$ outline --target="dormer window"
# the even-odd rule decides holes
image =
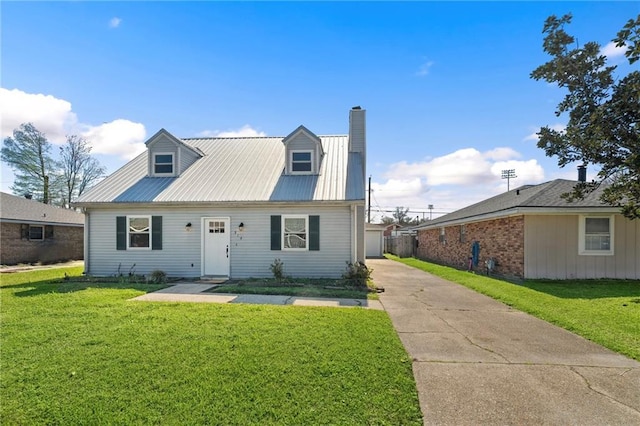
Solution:
[[[155,153],[153,156],[153,165],[154,175],[164,175],[169,176],[174,174],[174,153]]]
[[[284,159],[286,160],[285,174],[292,175],[309,175],[318,174],[321,167],[324,152],[321,139],[303,126],[299,126],[296,130],[283,139],[286,154]]]
[[[291,151],[291,158],[290,169],[292,173],[311,173],[313,170],[313,164],[312,160],[313,156],[313,151]]]

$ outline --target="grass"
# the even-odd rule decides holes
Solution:
[[[398,258],[389,254],[389,258],[460,284],[501,301],[508,305],[564,328],[615,351],[640,361],[640,280],[571,280],[563,281],[541,280],[526,280],[522,283],[516,284],[485,276],[471,273],[410,258]]]
[[[81,269],[2,274],[0,329],[2,333],[0,399],[0,424],[404,424],[423,424],[410,362],[385,312],[355,308],[345,309],[286,306],[134,302],[128,299],[162,287],[148,284],[78,282],[61,280],[64,274],[77,275]]]
[[[369,282],[367,287],[345,285],[341,280],[329,279],[296,279],[292,282],[287,282],[279,283],[273,279],[250,279],[246,280],[235,280],[207,291],[214,293],[262,294],[273,295],[281,295],[303,297],[314,297],[337,298],[362,299],[378,300],[378,296],[375,291],[375,287],[372,281]]]

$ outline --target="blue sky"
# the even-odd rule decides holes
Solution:
[[[348,129],[348,109],[358,104],[367,110],[368,174],[372,174],[374,212],[404,205],[421,217],[431,203],[435,215],[454,210],[506,190],[506,182],[499,177],[502,169],[515,169],[518,178],[511,181],[511,187],[562,178],[576,179],[575,165],[558,170],[556,159],[546,157],[536,146],[535,132],[544,124],[561,128],[565,120],[553,114],[563,92],[551,85],[528,78],[532,70],[549,59],[542,51],[542,24],[549,15],[574,14],[568,30],[581,43],[595,40],[623,75],[631,69],[621,52],[608,45],[626,21],[640,14],[640,2],[339,2],[229,3],[207,2],[77,2],[1,2],[1,78],[2,138],[21,123],[31,121],[58,145],[67,133],[82,134],[90,140],[97,156],[111,173],[144,148],[144,141],[162,127],[179,137],[203,135],[254,135],[285,136],[302,123],[317,134],[345,134]],[[2,191],[8,191],[12,178],[9,168],[2,164]]]

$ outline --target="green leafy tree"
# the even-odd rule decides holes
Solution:
[[[4,138],[1,154],[1,159],[11,167],[15,175],[15,179],[11,189],[14,193],[23,195],[30,194],[40,201],[46,204],[50,202],[50,194],[49,181],[54,172],[56,165],[51,156],[51,144],[43,133],[37,130],[32,123],[24,123],[17,129],[13,131],[13,137]]]
[[[25,123],[13,132],[13,137],[5,138],[1,153],[2,160],[12,168],[15,175],[15,179],[11,189],[14,193],[23,195],[30,194],[36,199],[47,204],[56,204],[67,207],[72,202],[94,183],[104,176],[106,170],[95,158],[91,157],[91,148],[87,140],[77,135],[69,135],[64,145],[60,148],[58,161],[51,157],[52,145],[47,139],[45,134],[41,132],[31,123]]]
[[[572,15],[568,14],[559,18],[552,15],[545,22],[543,29],[544,35],[543,50],[553,58],[530,73],[533,79],[554,83],[568,92],[557,107],[556,116],[569,115],[565,130],[554,130],[547,126],[540,128],[538,147],[544,149],[547,156],[556,156],[560,167],[575,162],[599,165],[600,170],[594,183],[578,183],[572,192],[564,195],[568,200],[580,199],[603,183],[607,183],[600,199],[611,206],[621,206],[622,215],[632,219],[640,218],[640,72],[635,70],[622,77],[614,78],[615,66],[608,66],[599,44],[591,41],[581,46],[576,46],[575,38],[564,30],[565,25],[571,24]],[[631,64],[640,59],[640,15],[635,19],[629,20],[614,40],[619,47],[626,46],[626,56]]]

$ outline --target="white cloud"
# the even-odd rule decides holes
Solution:
[[[501,178],[501,171],[507,169],[515,169],[517,178],[510,180],[510,187],[514,188],[526,184],[533,184],[543,182],[545,177],[543,168],[535,159],[523,160],[520,153],[508,147],[498,147],[481,153],[476,148],[465,148],[443,156],[412,163],[404,161],[390,165],[384,176],[386,181],[372,183],[373,196],[372,204],[383,209],[392,209],[396,206],[410,207],[420,217],[429,204],[434,205],[434,216],[453,211],[506,191],[508,183]]]
[[[146,131],[144,125],[124,119],[116,119],[116,120],[96,126],[89,126],[82,134],[91,144],[93,148],[92,152],[98,154],[108,154],[117,155],[128,160],[133,158],[145,150],[144,142],[146,138]]]
[[[522,157],[520,153],[509,147],[500,147],[487,151],[483,155],[483,157],[489,160],[497,160],[495,161],[504,160],[518,158]]]
[[[383,183],[372,183],[372,189],[378,193],[383,194],[383,197],[387,200],[393,200],[404,199],[408,197],[413,197],[421,195],[427,191],[426,187],[420,178],[412,178],[410,179],[390,179]]]
[[[603,46],[600,52],[601,55],[607,56],[608,59],[611,59],[623,56],[628,48],[626,45],[619,47],[617,47],[615,42],[611,41],[607,45]]]
[[[109,23],[109,27],[111,28],[115,28],[119,27],[122,21],[122,19],[117,17],[114,17],[110,19]]]
[[[86,137],[93,148],[93,153],[99,153],[116,155],[124,159],[129,159],[143,151],[146,132],[144,125],[124,119],[118,119],[98,125],[93,125],[79,122],[70,102],[50,95],[27,93],[17,89],[11,90],[0,88],[0,109],[2,138],[13,135],[13,130],[17,128],[23,123],[30,122],[34,124],[37,129],[44,133],[53,144],[64,144],[67,134],[77,134]]]
[[[465,148],[444,156],[421,162],[409,163],[405,161],[391,165],[385,176],[388,178],[419,177],[425,179],[429,185],[462,184],[468,184],[477,183],[491,178],[490,171],[490,164],[484,156],[493,157],[495,150],[490,151],[484,154],[473,148]],[[503,150],[510,150],[508,147]]]
[[[253,129],[250,125],[247,124],[242,127],[238,129],[234,130],[228,130],[224,131],[216,130],[205,130],[197,134],[198,137],[261,137],[266,136],[267,133]]]
[[[434,61],[429,61],[421,65],[416,73],[417,76],[425,76],[429,74],[430,68],[434,65]]]
[[[51,142],[61,144],[65,142],[65,137],[77,124],[77,115],[71,111],[71,103],[50,95],[38,94],[30,94],[17,89],[10,90],[0,87],[0,109],[2,138],[12,135],[14,129],[16,129],[23,123],[31,122],[42,132],[46,134]]]

